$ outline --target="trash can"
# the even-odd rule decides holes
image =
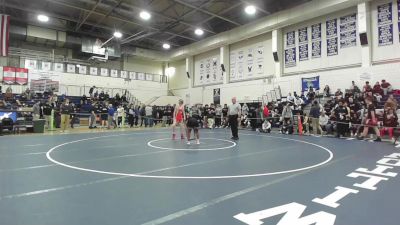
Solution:
[[[37,120],[34,120],[33,123],[33,129],[34,133],[44,133],[45,121],[47,120],[41,119]]]

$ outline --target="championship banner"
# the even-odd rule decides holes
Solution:
[[[67,64],[67,73],[76,73],[76,66],[73,64]]]
[[[393,19],[392,6],[392,2],[389,2],[389,3],[381,5],[378,6],[378,36],[378,46],[383,46],[392,45],[393,43]]]
[[[97,76],[98,74],[98,68],[96,67],[90,67],[90,75],[92,75]]]
[[[28,69],[22,68],[16,68],[16,83],[20,85],[26,85],[28,82]]]
[[[216,88],[215,90],[214,88],[213,95],[213,101],[215,105],[220,104],[220,88]]]
[[[16,79],[15,75],[16,69],[17,68],[11,67],[3,67],[3,83],[8,84],[14,84]]]
[[[51,69],[51,62],[42,62],[42,65],[41,70],[46,71],[50,71]]]
[[[118,70],[111,69],[111,77],[118,78]]]
[[[338,55],[338,46],[337,27],[337,19],[335,18],[336,19],[328,20],[326,23],[326,27],[327,45],[327,56],[331,56]]]
[[[321,28],[321,23],[319,23],[311,26],[312,46],[312,51],[311,49],[312,54],[312,58],[321,58],[321,39],[322,35]]]
[[[101,68],[100,71],[100,75],[103,76],[108,77],[109,75],[108,73],[108,69],[106,68]]]
[[[37,60],[35,60],[25,59],[25,68],[36,70],[37,68]]]
[[[314,90],[319,90],[320,88],[319,76],[314,76],[316,77],[305,78],[301,78],[302,86],[302,91],[308,91],[311,86]]]
[[[357,16],[356,14],[352,14],[340,18],[340,48],[342,48],[353,47],[357,45]]]
[[[121,78],[126,79],[128,78],[128,72],[126,71],[121,71],[120,74]]]
[[[152,81],[153,79],[153,75],[151,74],[146,74],[145,79],[147,81]]]
[[[309,59],[308,49],[308,29],[309,28],[305,27],[298,30],[298,34],[299,50],[299,61],[305,61]]]
[[[81,74],[86,75],[87,73],[87,66],[81,66],[83,65],[79,66],[79,74]]]

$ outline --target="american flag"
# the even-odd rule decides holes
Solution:
[[[6,56],[8,55],[9,41],[9,32],[10,20],[10,16],[8,15],[0,14],[0,28],[1,26],[0,35],[0,56]]]

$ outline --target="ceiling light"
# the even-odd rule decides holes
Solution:
[[[195,34],[199,36],[203,35],[204,33],[204,31],[202,29],[198,28],[195,30]]]
[[[49,17],[45,15],[40,14],[40,15],[37,16],[37,19],[41,22],[48,22],[49,21]]]
[[[149,12],[145,11],[141,11],[139,15],[140,15],[140,17],[144,20],[149,20],[151,18],[151,14]]]
[[[254,5],[250,5],[245,7],[245,12],[250,15],[254,15],[256,12],[256,7]]]
[[[170,45],[166,43],[164,43],[162,47],[165,49],[170,49]]]
[[[115,31],[113,35],[115,36],[113,37],[120,38],[122,37],[122,33],[117,31],[116,32]]]

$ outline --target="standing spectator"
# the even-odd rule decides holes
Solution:
[[[287,98],[287,101],[293,103],[294,102],[294,98],[289,91]]]
[[[99,93],[99,101],[103,102],[104,100],[105,102],[105,96],[104,91],[101,91],[100,95]]]
[[[338,107],[335,110],[335,114],[337,121],[337,137],[340,138],[341,136],[345,136],[347,129],[349,126],[348,124],[349,112],[347,108],[347,106],[346,108],[342,99],[339,103]]]
[[[283,120],[292,120],[293,114],[290,104],[287,102],[282,111],[282,116]]]
[[[239,103],[237,103],[236,97],[233,97],[232,100],[232,105],[229,105],[228,109],[229,123],[231,127],[232,137],[231,139],[235,140],[239,140],[238,133],[238,126],[239,120],[241,116],[241,107]]]
[[[89,90],[89,94],[91,98],[95,97],[93,95],[94,90],[96,87],[97,86],[92,86]]]
[[[397,127],[398,123],[398,119],[397,115],[392,108],[389,108],[385,110],[383,118],[383,126],[380,130],[380,135],[382,136],[387,132],[391,140],[395,140],[393,138],[394,131],[394,127]]]
[[[118,127],[121,128],[123,127],[125,121],[123,121],[123,116],[124,118],[125,111],[122,105],[119,105],[118,109],[117,107],[117,119]]]
[[[215,108],[213,103],[211,103],[209,108],[208,109],[207,116],[207,120],[208,128],[213,129],[215,124],[215,117],[216,113],[215,112]]]
[[[152,127],[153,123],[152,125],[153,108],[149,105],[148,104],[145,108],[145,127],[150,126],[148,127]]]
[[[140,127],[144,126],[143,125],[144,123],[146,126],[145,122],[145,115],[146,117],[145,107],[147,106],[143,105],[142,105],[139,110],[140,110],[140,119],[139,117],[140,121]]]
[[[53,108],[52,109],[51,103],[50,105],[48,101],[47,103],[43,105],[43,114],[45,121],[45,126],[48,130],[49,129],[51,128],[51,124],[50,124],[52,112]]]
[[[318,134],[318,130],[322,136],[322,130],[319,122],[320,116],[320,107],[317,101],[314,101],[310,110],[310,112],[309,114],[311,118],[313,131],[313,134],[316,135]]]
[[[392,87],[391,84],[384,79],[381,81],[381,87],[383,90],[383,95],[385,95],[385,96],[390,92],[392,91]]]
[[[103,104],[101,104],[100,107],[100,114],[101,124],[101,128],[104,128],[108,126],[106,126],[108,119],[108,108]]]
[[[373,128],[374,131],[377,137],[374,141],[379,142],[381,141],[380,133],[377,127],[377,123],[378,123],[375,110],[375,107],[370,98],[366,98],[365,100],[365,104],[366,102],[368,112],[367,117],[365,121],[364,128],[364,130],[360,137],[358,139],[362,140],[363,139],[367,136],[369,129],[369,128]]]
[[[245,103],[244,102],[242,109],[242,114],[244,115],[248,115],[249,113],[249,108],[247,104]]]
[[[227,127],[228,125],[228,110],[229,112],[227,104],[224,104],[224,107],[222,108],[223,124],[223,128]]]
[[[355,81],[352,81],[352,86],[351,84],[350,90],[353,94],[354,95],[356,93],[360,93],[360,89],[359,88],[355,83]]]
[[[36,102],[33,106],[33,120],[39,120],[40,118],[40,113],[41,109],[40,106],[40,102]]]
[[[133,105],[131,105],[128,112],[128,121],[131,129],[134,125],[135,111],[135,110]]]
[[[97,128],[96,123],[96,115],[94,106],[91,110],[90,116],[89,119],[89,129],[92,129]]]
[[[70,123],[70,115],[72,111],[72,107],[69,102],[69,99],[65,99],[63,103],[62,103],[60,107],[61,119],[61,132],[65,132],[65,131]]]
[[[221,128],[222,114],[222,108],[220,104],[217,104],[215,111],[215,124],[216,128]]]
[[[108,109],[108,116],[107,118],[108,122],[107,120],[108,130],[109,128],[110,130],[112,125],[115,129],[116,125],[114,122],[114,119],[113,119],[115,112],[115,110],[112,104],[109,104]]]

